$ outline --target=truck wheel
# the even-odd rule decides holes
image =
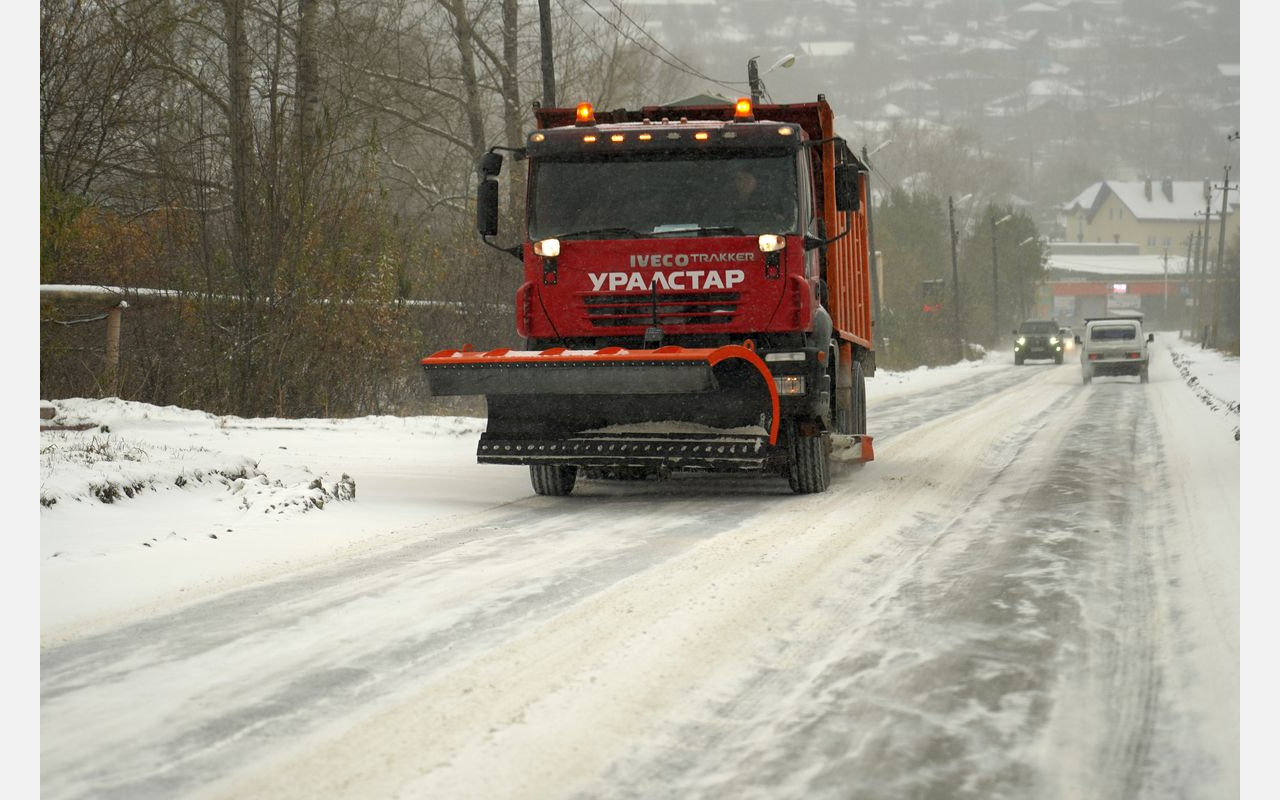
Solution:
[[[1054,359],[1056,364],[1060,365],[1064,363],[1064,357],[1063,353],[1059,352],[1055,354]]]
[[[836,433],[845,434],[853,433],[856,416],[856,390],[852,376],[856,373],[851,370],[848,363],[842,363],[839,359],[839,349],[832,346],[829,359],[831,363],[830,380],[833,388],[832,401],[832,428]],[[855,371],[858,367],[859,363],[854,361],[852,366]]]
[[[546,496],[565,496],[570,494],[575,486],[577,474],[577,467],[551,464],[531,464],[529,468],[531,483],[536,494]]]
[[[827,448],[827,434],[823,433],[815,436],[802,436],[793,425],[791,431],[789,447],[791,461],[788,474],[789,484],[794,492],[804,494],[825,492],[829,484],[829,466]]]
[[[1140,379],[1140,383],[1149,383],[1148,366],[1144,365],[1141,369],[1139,375]]]
[[[1092,370],[1088,367],[1084,367],[1082,370],[1082,381],[1084,385],[1090,385],[1092,378]]]
[[[848,432],[854,434],[865,434],[867,430],[867,414],[865,380],[861,362],[854,361],[852,367],[853,382],[852,391],[853,396],[852,411],[852,423],[851,428]]]

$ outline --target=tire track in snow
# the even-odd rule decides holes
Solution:
[[[993,656],[963,654],[952,659],[930,656],[930,647],[901,635],[915,627],[915,619],[933,615],[930,582],[916,577],[947,539],[963,537],[970,516],[982,512],[990,492],[1045,423],[1035,424],[1038,413],[1059,403],[1062,389],[1048,386],[1035,397],[1000,403],[948,420],[947,427],[978,427],[999,419],[1013,430],[994,439],[975,471],[965,473],[979,489],[973,494],[950,496],[958,504],[939,513],[918,513],[859,563],[818,600],[799,625],[778,638],[775,652],[757,656],[756,670],[697,713],[681,732],[618,766],[600,784],[592,784],[578,796],[586,798],[607,790],[611,796],[642,797],[665,793],[710,797],[880,797],[952,795],[965,780],[983,787],[975,796],[989,796],[990,789],[1025,785],[1028,775],[987,776],[946,755],[956,750],[985,757],[1018,737],[1012,732],[974,734],[970,728],[982,727],[982,713],[968,723],[963,705],[974,697],[999,697],[993,686],[1003,680],[1029,682],[1019,658],[1007,660],[992,674]],[[962,683],[951,705],[939,708],[895,688],[901,676],[917,669],[930,674],[916,688],[927,696],[938,671],[988,670],[978,683]],[[912,438],[912,455],[936,463],[922,474],[924,488],[937,483],[955,465],[930,453],[931,431]],[[911,498],[867,504],[866,515]],[[984,742],[984,737],[999,739],[999,747]],[[903,735],[905,728],[915,728],[920,735]],[[919,501],[921,484],[910,484]],[[896,451],[885,460],[908,457]],[[1038,681],[1047,682],[1047,673],[1041,668]],[[974,436],[978,448],[988,440]]]
[[[1010,429],[982,460],[972,495],[944,513],[922,513],[898,531],[904,545],[898,553],[879,552],[870,571],[852,570],[795,630],[780,638],[774,655],[758,657],[757,672],[698,711],[680,734],[619,765],[579,797],[604,790],[621,797],[643,797],[666,791],[703,797],[1134,797],[1143,793],[1163,680],[1152,655],[1159,629],[1135,637],[1128,625],[1155,626],[1148,546],[1123,542],[1127,526],[1152,531],[1143,499],[1152,486],[1133,482],[1116,463],[1114,475],[1091,474],[1100,442],[1124,442],[1118,462],[1151,475],[1159,460],[1138,387],[1117,386],[1120,409],[1105,408],[1087,424],[1074,424],[1100,395],[1074,388],[1018,395],[1026,419],[1001,402],[950,422],[974,426],[1004,422]],[[1064,751],[1039,747],[1061,707],[1085,700],[1090,718],[1070,731],[1081,771],[1055,768]],[[1061,676],[1074,674],[1081,659],[1091,665],[1082,681],[1093,690],[1081,697],[1059,696]],[[928,430],[907,437],[927,449]],[[1037,412],[1062,405],[1063,413],[1037,419]]]
[[[333,717],[353,713],[413,683],[445,671],[633,574],[648,569],[713,533],[718,512],[699,509],[695,500],[672,499],[656,510],[641,498],[623,497],[565,505],[536,498],[427,533],[403,546],[235,592],[147,621],[42,651],[42,767],[45,797],[170,797],[222,775],[265,745],[316,729]],[[181,707],[138,706],[150,684],[181,700]],[[746,512],[764,499],[743,497],[738,505]],[[601,513],[611,520],[602,530]]]

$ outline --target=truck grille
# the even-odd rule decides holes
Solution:
[[[731,325],[741,300],[739,293],[674,293],[657,295],[656,317],[660,326],[683,325]],[[651,296],[632,294],[594,295],[583,297],[586,315],[595,327],[645,326],[651,324],[655,314],[654,301]]]

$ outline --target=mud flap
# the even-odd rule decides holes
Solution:
[[[874,460],[873,437],[865,434],[846,435],[838,434],[831,434],[832,450],[831,457],[833,461],[846,462],[865,462]]]

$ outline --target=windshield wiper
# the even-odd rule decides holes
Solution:
[[[648,238],[650,234],[622,226],[598,228],[559,234],[555,238],[563,239],[596,237],[605,235],[612,236],[624,235],[630,238]]]
[[[664,236],[699,235],[718,234],[745,235],[743,230],[736,226],[725,226],[673,225],[663,225],[655,228],[653,235],[657,237]]]

